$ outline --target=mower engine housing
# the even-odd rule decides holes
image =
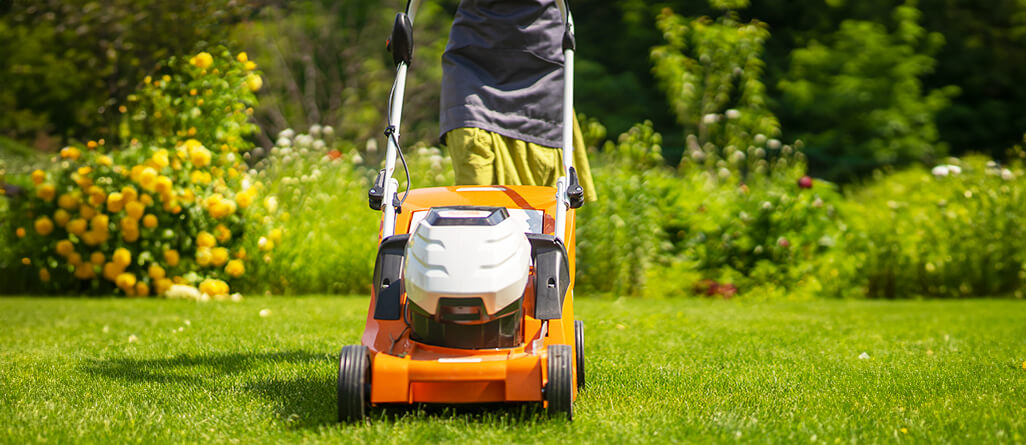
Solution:
[[[433,208],[414,230],[406,248],[404,266],[404,282],[409,304],[413,338],[424,343],[454,348],[477,349],[514,347],[522,343],[519,337],[524,291],[529,279],[531,260],[531,245],[525,233],[527,227],[520,221],[509,217],[508,211],[502,207],[456,206]]]

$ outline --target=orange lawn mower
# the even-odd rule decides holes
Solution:
[[[572,163],[573,24],[566,3],[557,1],[566,25],[564,43],[563,174],[554,187],[532,186],[458,186],[408,190],[399,199],[397,180],[393,178],[397,155],[407,167],[398,143],[406,74],[412,54],[412,22],[419,0],[412,0],[397,18],[389,44],[398,70],[390,99],[386,163],[369,192],[370,207],[383,212],[370,304],[361,344],[345,346],[340,353],[337,395],[339,421],[348,422],[364,420],[369,406],[396,404],[461,404],[535,402],[543,404],[549,414],[573,419],[573,402],[585,382],[583,323],[574,319],[573,292],[575,268],[575,211],[583,202],[583,191]]]

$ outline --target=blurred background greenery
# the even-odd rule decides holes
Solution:
[[[1026,1],[910,0],[707,1],[572,0],[579,42],[576,101],[592,154],[600,201],[582,208],[579,229],[579,282],[582,290],[641,296],[707,295],[728,298],[740,294],[773,298],[1021,295],[1026,276],[1026,235],[1020,227],[1024,216],[1023,138],[1026,131]],[[222,46],[246,54],[262,69],[262,86],[251,119],[259,128],[248,138],[257,148],[247,154],[248,179],[266,185],[261,199],[275,198],[275,208],[252,212],[250,226],[281,225],[284,236],[272,255],[254,255],[234,289],[271,293],[366,292],[372,260],[378,215],[365,207],[365,189],[382,159],[384,115],[394,70],[383,44],[402,1],[318,0],[205,0],[179,4],[146,0],[0,0],[0,185],[30,188],[29,173],[38,167],[60,175],[70,167],[51,161],[62,147],[103,139],[111,150],[131,150],[123,110],[147,78],[172,73],[167,60]],[[427,1],[415,21],[417,48],[406,101],[403,138],[410,154],[415,186],[448,185],[452,179],[444,147],[436,149],[440,58],[458,0]],[[22,276],[24,249],[52,242],[16,243],[16,223],[26,204],[0,198],[0,276]],[[20,278],[0,286],[0,292],[42,292],[44,288]],[[252,229],[244,244],[255,252],[262,232]]]

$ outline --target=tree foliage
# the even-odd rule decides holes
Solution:
[[[930,160],[943,153],[934,117],[958,91],[953,87],[924,92],[921,79],[934,69],[936,62],[932,55],[943,43],[943,35],[928,32],[918,23],[921,14],[912,1],[894,9],[895,30],[891,32],[883,24],[856,20],[843,21],[836,32],[826,36],[823,42],[813,40],[806,47],[793,50],[789,75],[778,84],[783,94],[782,103],[800,123],[801,132],[798,136],[807,143],[807,153],[816,166],[829,177],[841,177],[884,165]]]

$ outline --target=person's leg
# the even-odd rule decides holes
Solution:
[[[452,161],[455,179],[455,185],[473,185],[492,184],[495,179],[494,166],[495,155],[493,151],[490,135],[486,131],[474,128],[459,128],[448,132],[445,137]]]

